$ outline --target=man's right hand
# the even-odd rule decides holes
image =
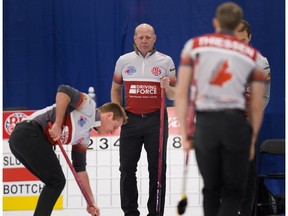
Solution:
[[[87,211],[90,215],[91,213],[91,216],[100,216],[100,210],[96,205],[95,203],[93,206],[91,206],[87,205]]]
[[[51,138],[55,141],[58,141],[56,140],[60,139],[62,131],[62,130],[61,126],[55,123],[54,123],[50,129],[48,131]]]

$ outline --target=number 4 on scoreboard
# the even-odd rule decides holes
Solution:
[[[120,146],[120,138],[119,138],[114,142],[113,146],[118,146],[116,147]]]

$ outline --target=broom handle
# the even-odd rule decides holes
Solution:
[[[157,190],[156,207],[156,211],[159,215],[160,214],[161,198],[161,194],[162,186],[161,182],[162,178],[162,169],[163,151],[163,144],[164,126],[164,118],[165,100],[165,89],[163,88],[161,88],[161,99],[160,118],[160,122],[159,141],[159,147],[158,166],[158,175]]]
[[[189,156],[189,152],[186,152],[185,155],[184,169],[183,176],[183,183],[182,194],[185,194],[186,192],[186,184],[188,169]]]
[[[90,207],[94,207],[94,206],[84,187],[82,183],[73,166],[69,158],[66,153],[60,140],[59,138],[57,141],[58,146],[59,146],[62,153],[71,170],[78,185],[86,201]],[[53,123],[49,122],[48,123],[49,128],[51,128]]]

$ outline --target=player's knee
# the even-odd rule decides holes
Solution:
[[[66,179],[67,178],[63,177],[61,178],[60,178],[58,183],[59,187],[59,189],[63,190],[66,184]]]
[[[121,165],[119,168],[119,172],[120,170],[121,174],[134,175],[135,175],[135,174],[137,170],[137,166],[126,165]]]
[[[56,182],[55,182],[57,186],[58,184],[58,188],[62,190],[64,189],[66,183],[66,179],[64,175],[60,175],[57,179],[56,177]]]
[[[66,179],[64,175],[58,175],[54,176],[47,182],[46,183],[44,182],[46,185],[47,186],[53,187],[54,188],[60,191],[61,189],[61,192],[64,188],[66,184]]]

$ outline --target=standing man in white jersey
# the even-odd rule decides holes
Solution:
[[[138,205],[138,194],[136,174],[137,164],[140,158],[142,148],[143,144],[147,154],[149,177],[149,197],[147,205],[149,216],[163,215],[165,199],[166,171],[166,156],[168,132],[167,112],[165,108],[164,125],[163,154],[162,167],[160,212],[156,212],[157,192],[158,170],[159,140],[160,118],[161,96],[161,88],[165,88],[167,99],[174,100],[174,87],[176,82],[174,61],[168,56],[157,51],[154,47],[156,40],[154,29],[151,25],[145,23],[137,26],[135,30],[134,39],[135,50],[120,57],[116,63],[111,92],[111,101],[122,105],[122,88],[124,85],[125,95],[125,102],[124,106],[128,119],[127,124],[121,128],[120,141],[120,169],[121,175],[120,184],[121,206],[125,216],[139,216]]]
[[[239,215],[244,216],[252,216],[254,200],[255,200],[256,186],[256,163],[254,158],[249,164],[249,169],[247,181],[246,192],[242,204],[240,208]],[[270,97],[270,67],[267,59],[263,55],[262,57],[262,61],[260,61],[260,63],[259,67],[262,68],[265,73],[265,78],[266,82],[264,90],[264,110],[268,104]],[[249,45],[252,38],[251,29],[250,25],[246,20],[242,19],[239,26],[237,28],[235,32],[235,36],[240,40],[245,43]],[[250,100],[250,89],[249,85],[247,85],[245,94],[246,98],[247,108]],[[255,144],[256,149],[257,151],[257,148]]]
[[[254,159],[255,149],[255,143],[262,120],[263,110],[264,72],[256,66],[260,56],[258,51],[242,42],[233,35],[243,16],[242,9],[235,3],[227,2],[217,6],[216,16],[213,20],[214,27],[216,33],[193,38],[187,41],[181,53],[181,62],[179,68],[179,76],[175,94],[175,105],[180,124],[183,148],[187,153],[191,148],[191,141],[188,136],[187,119],[189,97],[191,94],[197,118],[193,143],[195,150],[197,162],[204,182],[203,195],[204,216],[236,216],[245,190],[249,160]],[[244,93],[247,82],[250,82],[251,91],[250,95],[249,122],[245,115],[246,104]]]

